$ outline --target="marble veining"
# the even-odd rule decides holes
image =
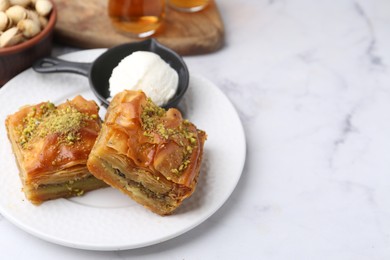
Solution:
[[[228,79],[224,79],[219,82],[219,85],[234,104],[238,111],[242,120],[246,121],[250,121],[257,115],[258,101],[258,97],[262,94],[256,83],[249,83],[244,86],[241,84]],[[245,105],[241,104],[242,100],[245,100]],[[248,91],[242,91],[243,88]]]
[[[334,166],[334,158],[343,145],[345,145],[349,138],[351,134],[356,133],[358,131],[352,122],[352,118],[355,114],[355,110],[354,110],[345,115],[341,123],[340,132],[339,134],[333,142],[333,148],[331,152],[331,156],[329,161],[329,165],[332,169]]]
[[[357,12],[365,22],[368,31],[369,39],[369,44],[367,48],[366,52],[372,64],[372,65],[376,66],[383,67],[382,59],[375,53],[376,45],[376,39],[374,29],[370,19],[362,8],[358,2],[354,2],[354,5]]]

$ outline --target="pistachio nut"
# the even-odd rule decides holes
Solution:
[[[13,27],[4,32],[0,37],[0,47],[7,47],[15,45],[23,41],[23,36],[19,31],[17,27]]]
[[[35,8],[38,14],[42,16],[47,16],[51,11],[53,7],[52,3],[48,0],[37,0],[35,4]]]
[[[30,19],[25,19],[18,22],[17,27],[24,37],[29,38],[31,38],[38,34],[41,31],[41,27],[39,21],[38,23]]]
[[[46,17],[40,16],[39,15],[39,20],[42,30],[46,27],[48,23],[48,19]]]
[[[8,29],[12,26],[12,22],[10,18],[2,11],[0,11],[0,31],[2,32]]]
[[[0,0],[0,11],[6,11],[9,7],[10,5],[9,0]]]
[[[15,5],[16,6],[12,6],[5,11],[7,12],[5,12],[10,19],[11,19],[14,24],[17,24],[19,21],[24,19],[27,18],[27,13],[25,8],[21,6]]]
[[[35,11],[27,9],[26,11],[27,13],[27,18],[25,19],[30,19],[39,24],[40,24],[39,16]]]
[[[25,7],[27,7],[30,3],[31,5],[31,0],[9,0],[10,4],[13,5],[19,5]]]

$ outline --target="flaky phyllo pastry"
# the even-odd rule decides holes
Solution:
[[[195,125],[187,120],[183,120],[180,112],[176,109],[165,110],[157,106],[140,91],[123,91],[114,97],[108,109],[102,129],[89,157],[87,165],[91,173],[111,186],[120,190],[142,205],[156,213],[162,215],[168,215],[179,206],[185,198],[189,197],[194,191],[197,183],[203,152],[203,147],[206,137],[205,132],[197,129]]]
[[[85,192],[105,186],[107,185],[90,174],[86,166],[87,159],[100,130],[101,124],[98,114],[98,107],[94,101],[88,101],[78,95],[73,100],[65,102],[57,107],[52,103],[47,102],[21,108],[18,112],[6,118],[6,127],[19,170],[19,174],[23,185],[23,190],[28,200],[35,204],[39,204],[44,201],[62,197],[80,196]]]

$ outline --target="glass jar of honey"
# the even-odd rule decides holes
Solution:
[[[118,30],[129,35],[142,38],[152,35],[158,30],[165,16],[165,0],[109,0],[108,5],[108,13],[114,27]]]

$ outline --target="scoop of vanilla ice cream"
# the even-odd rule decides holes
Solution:
[[[109,80],[109,88],[111,96],[112,97],[126,89],[129,90],[142,90],[156,105],[163,106],[174,96],[178,87],[178,75],[175,70],[171,68],[169,64],[162,60],[160,56],[152,52],[142,51],[137,51],[126,57],[115,67]]]

